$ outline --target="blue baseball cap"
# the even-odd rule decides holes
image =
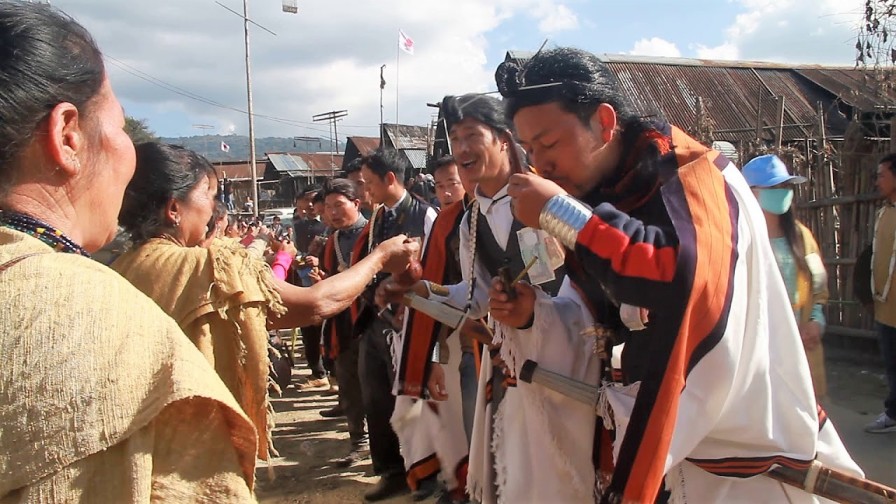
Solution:
[[[742,169],[742,173],[749,186],[754,187],[771,187],[786,182],[790,182],[794,184],[800,184],[807,181],[806,177],[790,175],[786,166],[782,160],[775,155],[770,154],[757,157],[748,162]]]

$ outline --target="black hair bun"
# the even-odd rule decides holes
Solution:
[[[511,60],[503,62],[499,65],[496,71],[495,78],[498,90],[503,97],[507,97],[512,95],[518,91],[523,85],[522,79],[523,75],[523,67],[517,60]]]

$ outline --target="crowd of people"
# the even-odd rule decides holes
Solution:
[[[352,162],[342,176],[305,188],[296,199],[292,226],[238,218],[209,161],[185,148],[153,142],[134,145],[124,131],[124,115],[107,76],[99,48],[84,27],[49,5],[0,0],[0,323],[0,475],[0,502],[253,502],[255,464],[277,454],[269,396],[274,383],[338,395],[338,405],[319,414],[345,418],[350,442],[333,462],[345,468],[369,460],[379,481],[363,497],[371,502],[410,492],[414,501],[437,495],[440,503],[557,502],[826,502],[845,498],[823,484],[833,477],[858,492],[878,492],[851,458],[823,409],[827,399],[822,345],[828,277],[814,236],[793,214],[793,185],[804,182],[772,154],[738,166],[667,122],[637,116],[598,57],[574,48],[543,49],[526,61],[504,61],[495,72],[501,98],[477,93],[445,97],[440,104],[452,154],[432,161],[425,176],[418,177],[398,151],[382,148]],[[878,166],[878,187],[886,202],[876,220],[870,283],[890,388],[884,412],[865,430],[896,433],[896,308],[890,291],[896,259],[896,154]],[[283,381],[270,363],[271,332],[300,327],[309,378]],[[115,237],[119,224],[128,234],[128,249],[105,265],[88,258]]]

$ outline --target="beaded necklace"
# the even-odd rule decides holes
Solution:
[[[0,210],[0,226],[9,228],[27,234],[36,238],[53,248],[56,252],[75,253],[86,257],[90,257],[89,253],[82,247],[73,241],[59,230],[40,220],[22,213]]]
[[[340,230],[335,230],[332,237],[334,245],[334,251],[336,256],[337,262],[337,271],[342,272],[348,269],[348,265],[343,256],[339,241]]]
[[[469,311],[471,307],[474,292],[475,282],[475,270],[476,250],[477,232],[479,212],[480,205],[478,200],[474,194],[470,209],[469,217],[470,235],[469,245],[470,261],[469,279],[465,311]]]
[[[377,216],[380,211],[380,209],[384,208],[384,205],[380,204],[375,205],[369,221],[369,227],[367,249],[368,254],[373,250],[375,223],[376,225]]]

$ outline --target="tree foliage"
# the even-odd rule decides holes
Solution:
[[[139,119],[129,116],[125,116],[125,130],[135,144],[150,141],[157,141],[158,139],[154,131],[151,130],[147,123],[147,119]]]

